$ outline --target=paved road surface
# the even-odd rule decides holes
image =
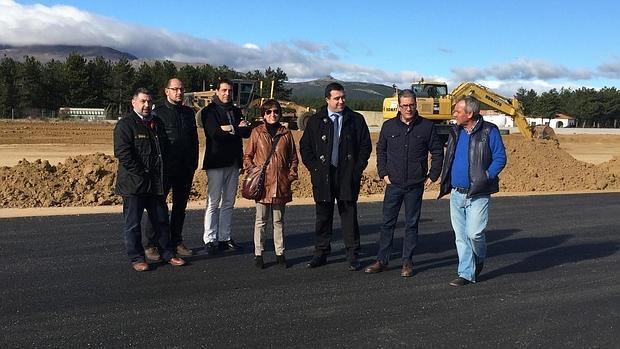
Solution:
[[[235,228],[238,240],[248,248],[244,254],[225,253],[212,258],[200,251],[186,268],[162,266],[148,273],[134,273],[125,259],[121,237],[121,217],[117,214],[5,219],[0,220],[0,282],[0,347],[168,347],[313,347],[414,347],[429,348],[452,347],[616,347],[620,341],[620,227],[620,194],[579,195],[493,198],[488,236],[490,255],[479,283],[456,289],[446,283],[455,277],[456,257],[448,217],[448,200],[425,201],[414,278],[400,278],[398,251],[389,271],[376,275],[347,271],[339,237],[328,265],[312,271],[303,268],[312,251],[313,206],[298,206],[287,209],[287,255],[294,266],[284,271],[273,264],[272,248],[265,255],[270,267],[259,271],[252,265],[251,239],[253,209],[235,210]],[[359,210],[365,263],[369,263],[375,251],[381,203],[361,204]],[[192,211],[188,216],[187,243],[199,247],[203,211]],[[396,234],[398,247],[402,240],[402,222]]]

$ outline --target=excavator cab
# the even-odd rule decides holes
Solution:
[[[418,98],[436,98],[443,97],[448,95],[448,91],[446,83],[440,82],[426,82],[422,80],[417,83],[412,83],[411,88]]]

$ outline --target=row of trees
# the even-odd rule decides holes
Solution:
[[[274,81],[275,98],[290,99],[291,89],[284,88],[284,82],[288,80],[286,73],[279,68],[273,69],[269,67],[263,72],[257,70],[245,73],[239,73],[226,66],[213,67],[207,64],[200,66],[183,65],[179,70],[171,61],[157,61],[152,64],[142,63],[136,70],[126,58],[113,62],[100,57],[88,61],[79,54],[70,54],[65,61],[52,60],[44,65],[32,57],[25,57],[23,61],[18,61],[5,57],[0,60],[0,117],[23,116],[52,114],[62,107],[104,107],[116,114],[124,114],[128,109],[131,95],[137,87],[145,87],[154,93],[156,103],[163,101],[163,88],[167,80],[172,77],[178,77],[183,81],[188,92],[212,88],[220,78],[256,80],[263,81],[264,90],[262,97],[267,97],[270,91],[271,81]]]
[[[70,54],[65,61],[52,60],[44,65],[32,57],[26,57],[20,62],[7,57],[0,59],[0,117],[44,115],[51,116],[61,107],[105,107],[114,115],[120,115],[127,111],[132,92],[138,87],[145,87],[154,92],[156,104],[163,100],[163,86],[168,79],[177,76],[183,81],[188,92],[209,89],[221,78],[254,80],[263,82],[263,91],[258,91],[258,97],[268,97],[272,80],[274,84],[274,94],[276,99],[291,100],[292,91],[283,84],[289,79],[283,69],[270,67],[263,71],[256,70],[244,73],[237,72],[224,65],[216,67],[206,64],[199,66],[185,65],[179,68],[169,61],[156,61],[152,64],[143,63],[136,69],[126,58],[113,62],[100,57],[88,61],[79,54]],[[516,96],[522,104],[526,116],[553,118],[557,112],[577,117],[578,127],[620,127],[620,91],[613,87],[598,90],[584,87],[579,89],[554,89],[538,94],[535,90],[518,89]],[[382,100],[347,100],[347,106],[357,110],[381,110]],[[317,108],[324,105],[324,98],[294,97],[296,103]]]
[[[525,115],[529,116],[547,118],[554,118],[558,112],[564,114],[577,118],[577,127],[620,127],[620,91],[613,87],[605,87],[599,90],[583,87],[575,90],[569,88],[554,89],[539,94],[533,90],[519,89],[515,96],[521,103]]]

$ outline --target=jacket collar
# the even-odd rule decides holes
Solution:
[[[323,106],[317,113],[323,121],[324,123],[331,122],[331,121],[328,114],[327,106]],[[343,118],[342,120],[342,124],[346,123],[351,117],[352,110],[348,107],[345,106],[344,110],[339,114],[341,114]]]
[[[396,119],[398,120],[399,124],[399,125],[408,126],[414,126],[420,123],[421,119],[421,117],[417,111],[417,109],[415,115],[413,118],[412,122],[408,125],[401,120],[401,114],[399,110],[396,115]]]
[[[268,135],[269,135],[265,124],[263,123],[254,128],[257,132],[264,133]],[[280,135],[280,136],[285,134],[289,131],[288,130],[285,126],[281,125],[278,129],[275,136]]]
[[[476,124],[472,130],[470,134],[473,134],[479,131],[482,126],[482,125],[484,122],[483,117],[480,115],[478,115],[478,120]],[[460,135],[460,131],[464,129],[464,127],[459,125],[455,125],[454,129],[457,134],[457,137],[459,133]]]
[[[169,102],[167,98],[166,98],[164,102],[164,105],[170,109],[176,109],[180,107],[180,105],[174,104]]]

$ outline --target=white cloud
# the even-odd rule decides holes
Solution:
[[[541,60],[537,60],[522,58],[514,61],[498,64],[494,64],[487,68],[453,68],[452,71],[457,80],[477,80],[486,79],[494,77],[499,80],[545,80],[558,79],[587,80],[593,78],[593,72],[587,69],[570,69],[558,64],[551,63]]]
[[[619,79],[620,79],[620,58],[617,58],[610,60],[600,65],[597,69],[600,74],[601,75],[608,78]]]
[[[572,69],[539,60],[521,59],[484,68],[453,67],[451,77],[434,76],[417,71],[402,71],[394,72],[372,67],[346,63],[342,61],[339,55],[350,56],[353,49],[348,43],[339,41],[330,45],[307,40],[295,40],[291,42],[274,42],[262,45],[251,43],[240,44],[217,38],[200,38],[182,33],[174,33],[167,30],[142,26],[94,14],[69,6],[22,5],[10,0],[0,0],[0,43],[17,46],[61,44],[66,45],[97,45],[109,47],[132,54],[140,58],[161,59],[193,63],[206,63],[217,66],[226,65],[241,72],[264,69],[270,66],[283,68],[291,81],[301,81],[314,79],[329,75],[341,80],[380,83],[404,88],[423,77],[427,80],[447,81],[451,89],[459,81],[486,81],[496,84],[501,91],[513,93],[520,86],[537,90],[547,90],[553,85],[544,81],[563,80],[582,80],[591,78],[595,73],[584,69]],[[599,66],[596,75],[620,78],[620,59]],[[439,47],[440,52],[450,54],[450,49]],[[372,51],[368,49],[364,53],[371,56]]]
[[[260,47],[258,45],[250,43],[247,43],[243,45],[243,48],[258,50],[260,50]]]

